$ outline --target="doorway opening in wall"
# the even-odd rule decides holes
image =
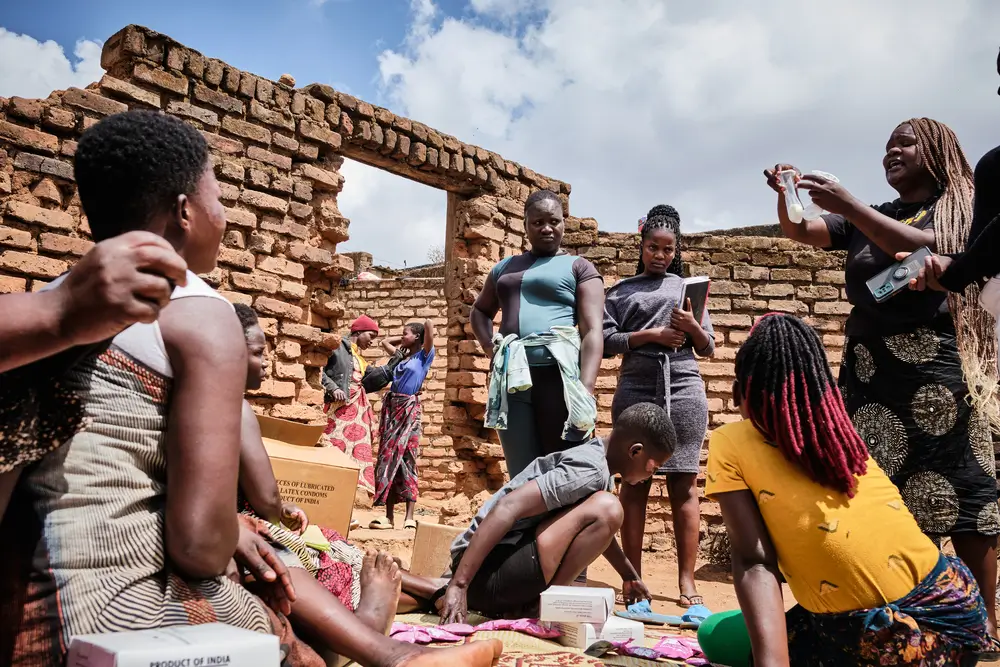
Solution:
[[[340,210],[350,221],[350,239],[337,247],[340,253],[369,253],[373,263],[367,272],[378,277],[392,277],[403,275],[443,276],[447,206],[447,194],[443,191],[345,157],[341,172],[346,180],[337,202]]]
[[[448,192],[345,157],[339,170],[345,181],[336,201],[341,214],[350,220],[348,241],[338,244],[337,253],[354,259],[354,273],[342,277],[339,287],[334,286],[343,313],[329,323],[339,335],[347,335],[354,320],[364,314],[376,322],[379,332],[375,342],[360,354],[369,368],[388,367],[394,358],[391,354],[407,324],[431,322],[434,330],[434,355],[418,393],[423,417],[417,471],[419,494],[418,514],[430,511],[428,501],[443,501],[455,487],[454,473],[448,469],[455,457],[450,438],[444,436],[443,427],[448,365],[448,308],[444,287]],[[372,390],[365,383],[366,401],[373,411],[372,452],[375,461],[383,444],[379,436],[384,406],[390,386]],[[360,523],[366,526],[377,514],[368,515],[365,499],[360,498]],[[396,527],[403,526],[402,503],[396,510]],[[394,424],[405,418],[393,411]],[[337,429],[335,412],[331,428]],[[383,377],[391,377],[392,371],[385,371]],[[390,405],[399,405],[398,395]]]

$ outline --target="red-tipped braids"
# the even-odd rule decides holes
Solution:
[[[771,442],[776,444],[787,460],[799,466],[808,477],[820,484],[853,497],[857,476],[866,473],[867,448],[851,422],[829,367],[827,356],[815,331],[798,318],[783,314],[769,314],[759,320],[738,353],[735,362],[736,392],[754,426]]]

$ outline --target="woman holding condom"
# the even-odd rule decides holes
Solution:
[[[987,601],[995,597],[997,572],[996,545],[1000,528],[995,467],[989,421],[975,402],[969,404],[970,385],[977,396],[994,381],[975,357],[988,344],[971,325],[976,302],[932,292],[905,291],[879,305],[865,283],[895,262],[895,255],[926,246],[941,253],[963,249],[972,219],[973,173],[951,128],[931,119],[917,118],[900,123],[890,135],[883,161],[887,181],[900,196],[895,200],[872,208],[862,203],[839,183],[816,175],[801,176],[798,184],[818,206],[831,213],[796,224],[789,219],[778,174],[795,167],[781,164],[764,172],[769,184],[778,194],[778,212],[781,228],[787,237],[820,249],[847,251],[845,270],[847,298],[853,307],[846,325],[846,344],[839,382],[849,414],[876,462],[897,485],[906,504],[925,533],[937,540],[949,535],[958,556],[970,567]],[[988,605],[990,633],[997,633],[994,605]]]

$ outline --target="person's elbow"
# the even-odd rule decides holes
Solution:
[[[238,537],[238,524],[234,510],[231,521],[224,522],[228,525],[208,524],[196,521],[187,522],[183,527],[172,529],[168,524],[166,535],[167,553],[174,567],[186,576],[197,579],[207,579],[223,575],[236,549]]]

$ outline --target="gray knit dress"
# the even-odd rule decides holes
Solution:
[[[606,293],[603,331],[605,357],[624,354],[612,407],[613,422],[627,407],[640,402],[652,402],[667,409],[677,434],[678,445],[673,455],[660,469],[659,473],[699,473],[700,455],[708,424],[708,412],[705,387],[690,339],[677,351],[653,344],[630,350],[628,344],[629,333],[670,325],[672,312],[680,297],[683,279],[673,274],[667,274],[661,277],[637,276],[620,281]],[[709,356],[714,352],[715,342],[710,316],[706,308],[701,325],[709,335],[709,346],[697,353],[702,356]]]

